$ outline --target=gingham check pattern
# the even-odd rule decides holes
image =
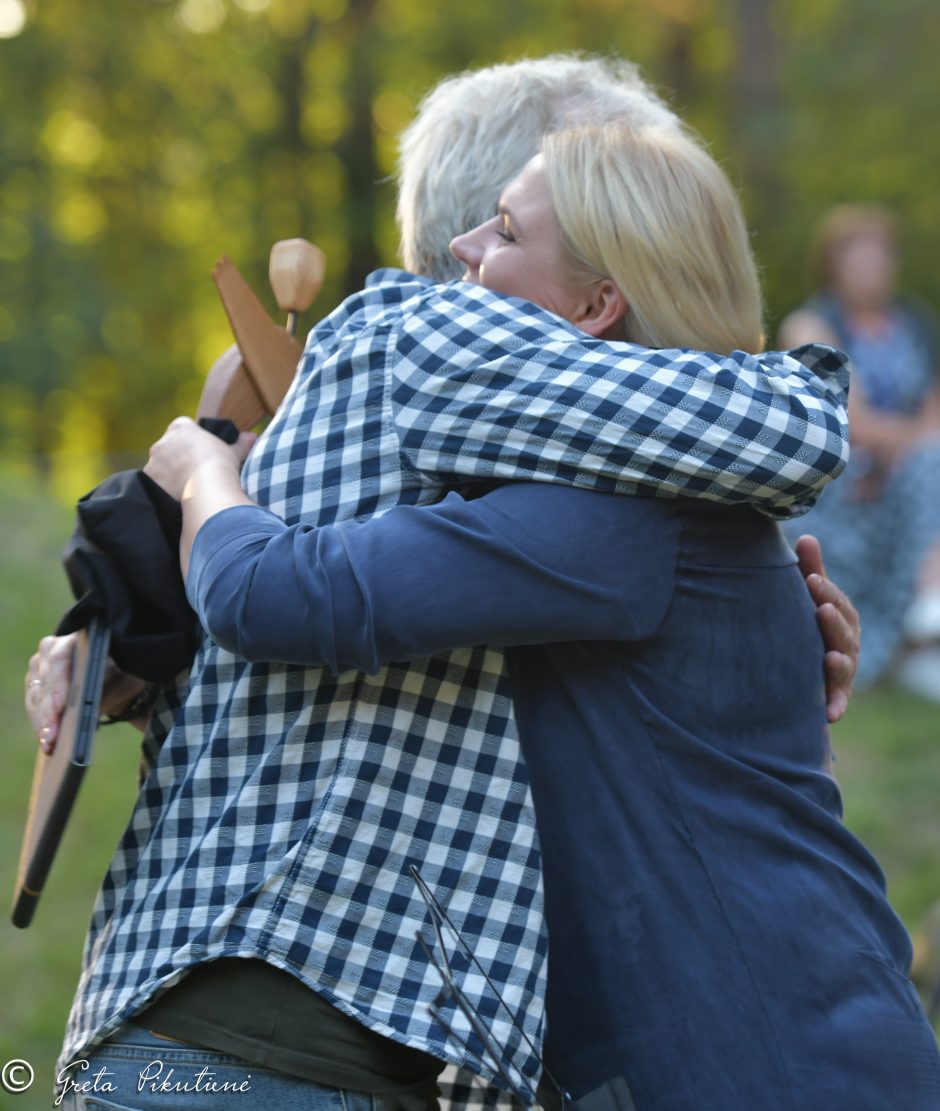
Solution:
[[[259,956],[293,971],[339,1007],[375,1030],[491,1078],[494,1072],[457,1011],[445,1009],[443,1026],[429,1014],[441,984],[414,938],[428,919],[406,868],[416,863],[537,1045],[540,1041],[546,951],[537,840],[503,654],[479,646],[409,665],[390,664],[374,675],[242,661],[206,639],[185,685],[167,694],[144,745],[152,764],[96,906],[61,1062],[77,1058],[196,962],[233,955]],[[288,521],[325,524],[437,499],[447,487],[478,479],[534,478],[620,492],[691,493],[726,500],[751,500],[785,514],[810,503],[819,486],[843,467],[846,456],[844,360],[826,348],[808,349],[800,355],[711,357],[679,351],[652,352],[594,341],[534,306],[461,283],[438,287],[396,271],[385,271],[313,330],[291,391],[244,468],[247,493]],[[529,1096],[539,1073],[536,1061],[478,975],[469,972],[462,985],[500,1044],[522,1095]]]

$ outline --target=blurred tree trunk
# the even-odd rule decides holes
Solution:
[[[695,93],[695,68],[693,58],[693,27],[686,21],[674,21],[671,25],[662,63],[664,82],[674,106],[680,115],[685,116]]]
[[[732,84],[733,92],[732,134],[739,164],[751,222],[758,228],[765,227],[779,208],[780,182],[776,167],[783,154],[784,132],[783,106],[779,85],[780,48],[773,26],[774,0],[735,0],[734,7],[737,38]]]
[[[350,53],[349,76],[344,98],[350,107],[350,127],[338,144],[338,152],[346,168],[349,184],[349,194],[346,209],[346,233],[349,250],[343,290],[348,294],[361,289],[367,276],[379,264],[379,252],[376,242],[377,207],[376,196],[380,174],[375,154],[372,107],[376,91],[376,38],[372,22],[376,0],[350,0],[344,20],[344,30]]]
[[[295,150],[300,157],[307,152],[308,146],[302,132],[303,105],[306,93],[305,61],[307,53],[315,38],[318,28],[318,20],[312,16],[302,28],[286,43],[279,68],[279,91],[284,110],[284,138],[288,149]]]

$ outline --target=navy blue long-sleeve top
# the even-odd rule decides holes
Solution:
[[[235,507],[210,518],[196,537],[188,580],[189,597],[211,636],[242,657],[374,672],[383,662],[412,660],[473,643],[507,647],[516,713],[541,835],[549,940],[547,1063],[576,1098],[623,1076],[639,1109],[922,1111],[940,1106],[940,1055],[908,978],[909,939],[888,903],[876,861],[842,824],[840,795],[831,774],[819,638],[812,603],[778,527],[747,509],[616,496],[521,482],[470,500],[454,493],[433,507],[398,507],[375,519],[319,528],[287,525],[262,508]]]

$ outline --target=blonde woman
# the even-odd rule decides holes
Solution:
[[[545,482],[509,481],[485,492],[451,492],[438,505],[393,507],[379,517],[325,525],[286,522],[244,493],[238,474],[248,441],[231,450],[180,419],[153,448],[147,471],[184,505],[182,561],[190,598],[211,638],[241,657],[365,673],[472,645],[504,646],[540,830],[550,940],[547,1062],[555,1082],[583,1105],[727,1111],[779,1108],[926,1111],[940,1099],[940,1054],[908,978],[911,943],[887,902],[879,867],[842,824],[839,791],[831,775],[819,635],[795,559],[775,523],[751,510],[682,497],[622,497]],[[597,338],[620,337],[652,345],[707,344],[720,351],[758,343],[761,325],[758,286],[737,199],[720,170],[697,144],[668,130],[606,127],[562,131],[504,192],[496,216],[452,244],[469,283],[505,295],[527,320],[539,305],[558,325],[540,349],[549,361],[569,337],[580,337],[582,361],[597,358]],[[439,312],[458,330],[468,317],[453,310],[453,293],[429,286],[382,317],[383,350],[389,358],[408,358]],[[495,964],[512,923],[492,922],[481,944]],[[693,398],[689,421],[722,420]],[[439,845],[418,865],[433,869],[451,850]],[[505,375],[524,374],[525,343],[519,361],[504,364]],[[358,324],[344,342],[362,350],[363,330]],[[443,723],[441,744],[461,744]],[[651,413],[664,403],[658,391],[648,397]]]

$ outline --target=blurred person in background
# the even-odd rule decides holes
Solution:
[[[822,341],[847,351],[854,369],[850,401],[851,462],[840,482],[828,490],[800,528],[814,533],[823,544],[831,574],[848,592],[858,609],[865,634],[857,682],[868,685],[895,666],[897,678],[911,689],[940,702],[940,496],[940,385],[937,378],[939,347],[936,323],[928,308],[898,294],[899,244],[897,220],[891,212],[877,205],[842,205],[831,210],[817,226],[811,257],[816,294],[781,323],[779,342],[790,345]],[[794,539],[799,533],[789,524],[787,532]]]

